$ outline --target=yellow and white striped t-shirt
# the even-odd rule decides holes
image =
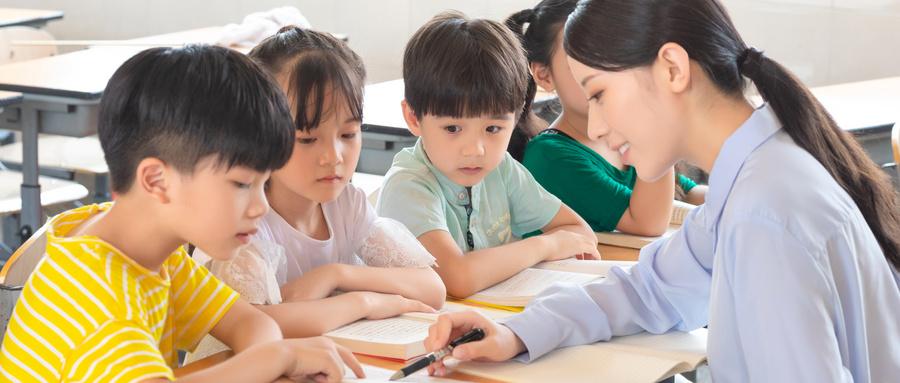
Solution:
[[[60,214],[52,220],[52,228],[48,232],[48,256],[40,262],[26,284],[16,306],[0,351],[0,381],[130,382],[157,377],[173,379],[172,368],[177,367],[177,348],[192,350],[237,299],[238,295],[192,259],[180,248],[167,259],[158,273],[151,272],[121,253],[111,245],[95,237],[64,238],[67,232],[84,220],[112,206],[105,204],[84,207]]]

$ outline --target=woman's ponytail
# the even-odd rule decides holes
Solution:
[[[851,197],[863,215],[884,253],[887,260],[896,270],[900,270],[900,200],[887,175],[871,160],[851,134],[840,128],[832,117],[804,85],[780,64],[768,58],[756,48],[749,47],[739,56],[737,64],[739,73],[751,80],[756,86],[763,99],[770,104],[783,127],[796,143],[820,162],[834,179]]]

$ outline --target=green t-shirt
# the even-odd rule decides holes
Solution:
[[[546,190],[555,195],[587,221],[593,230],[598,232],[614,230],[628,206],[637,175],[633,167],[628,166],[626,170],[621,170],[611,165],[596,152],[573,139],[561,134],[540,134],[528,143],[523,160],[523,164]],[[696,185],[693,181],[679,174],[678,184],[686,193]]]

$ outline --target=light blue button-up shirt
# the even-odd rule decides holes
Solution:
[[[433,230],[443,230],[449,232],[463,252],[467,252],[466,236],[468,219],[465,207],[471,202],[471,230],[475,250],[495,247],[518,240],[522,235],[543,228],[554,218],[562,205],[561,201],[541,187],[527,170],[507,153],[501,163],[476,185],[472,186],[470,196],[465,187],[455,184],[433,166],[427,157],[420,138],[414,147],[402,149],[395,157],[391,168],[386,175],[376,206],[378,216],[392,218],[406,225],[416,237]]]
[[[503,321],[522,339],[529,351],[518,358],[527,362],[557,347],[600,341],[645,330],[658,334],[673,329],[688,331],[708,324],[708,361],[714,382],[894,382],[900,377],[900,276],[886,261],[880,247],[851,198],[810,154],[797,146],[781,126],[770,107],[761,107],[725,142],[711,172],[706,203],[690,213],[683,227],[675,235],[642,248],[638,264],[628,272],[615,268],[605,280],[585,286],[557,285],[537,295],[523,313]]]

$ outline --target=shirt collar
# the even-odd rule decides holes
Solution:
[[[772,136],[781,129],[781,124],[770,105],[765,104],[759,108],[730,136],[724,142],[715,161],[709,176],[709,188],[705,201],[707,213],[707,229],[712,230],[720,218],[726,200],[742,167],[748,156]]]
[[[484,180],[471,187],[471,195],[467,192],[466,187],[458,185],[453,182],[435,167],[426,154],[423,145],[423,141],[421,136],[417,141],[412,151],[413,155],[426,165],[426,166],[438,182],[441,188],[445,199],[452,204],[465,206],[471,202],[473,210],[477,211],[478,207],[476,205],[474,196],[480,194]]]

